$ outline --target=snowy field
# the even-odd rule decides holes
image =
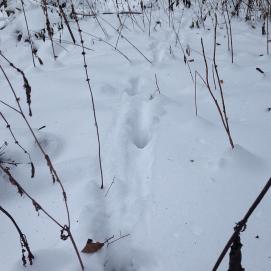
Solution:
[[[115,3],[97,6],[95,10],[114,13],[83,18],[79,16],[86,54],[90,83],[94,97],[101,144],[101,155],[104,179],[104,189],[100,189],[101,183],[96,132],[89,89],[86,80],[82,51],[76,23],[70,18],[70,26],[77,42],[73,44],[67,27],[58,31],[56,23],[53,39],[56,61],[53,56],[51,42],[46,32],[46,40],[39,39],[34,35],[46,26],[45,17],[37,1],[25,0],[25,10],[34,45],[43,65],[35,57],[36,67],[33,67],[30,45],[25,40],[28,36],[20,1],[12,1],[21,9],[9,18],[3,11],[0,17],[0,52],[17,67],[23,70],[32,88],[31,105],[33,116],[29,118],[22,76],[0,55],[0,64],[14,88],[27,118],[40,144],[50,157],[65,189],[70,210],[71,231],[80,252],[89,238],[103,243],[113,235],[116,241],[93,254],[80,253],[86,270],[99,271],[182,271],[211,270],[231,234],[236,223],[240,221],[269,178],[271,162],[271,74],[270,57],[266,51],[266,36],[262,35],[262,22],[258,20],[247,22],[236,16],[231,18],[233,46],[233,64],[229,50],[225,17],[217,10],[216,61],[222,87],[234,149],[232,149],[217,109],[207,88],[197,75],[196,88],[197,117],[195,111],[195,85],[191,77],[195,78],[195,70],[205,79],[206,73],[201,44],[202,37],[209,69],[209,84],[221,107],[219,85],[212,68],[215,20],[213,12],[199,28],[190,26],[199,16],[196,2],[188,9],[181,2],[168,17],[167,2],[148,3],[145,14],[121,14],[118,19]],[[21,197],[10,183],[5,172],[0,170],[0,205],[10,213],[26,236],[35,259],[32,266],[23,267],[18,233],[9,218],[0,213],[0,271],[76,271],[81,269],[70,240],[60,240],[60,227],[51,221],[42,211],[36,212],[31,202],[25,195]],[[22,163],[16,166],[2,163],[29,194],[63,225],[68,223],[62,192],[58,183],[53,184],[45,159],[21,115],[3,103],[18,109],[17,104],[2,71],[0,77],[0,111],[8,121],[18,141],[28,151],[35,166],[35,177],[32,179],[28,156],[16,145],[2,117],[0,129],[0,145],[7,141],[1,160]],[[246,270],[269,271],[271,267],[271,200],[269,192],[248,221],[246,231],[241,233],[242,249],[242,265]],[[49,14],[51,24],[59,22],[57,8],[53,7]],[[223,261],[219,270],[228,270],[229,255]],[[141,12],[140,4],[132,1],[130,9]],[[81,7],[78,13],[91,12]],[[118,10],[126,10],[127,6],[121,6]]]

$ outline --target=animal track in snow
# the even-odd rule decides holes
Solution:
[[[144,82],[142,81],[144,80],[139,77],[132,77],[130,80],[130,85],[129,87],[125,89],[125,91],[129,96],[133,96],[139,93],[141,88],[142,88]]]
[[[137,148],[142,149],[146,147],[152,139],[153,131],[156,125],[159,121],[159,117],[163,114],[163,110],[161,109],[161,105],[155,100],[147,100],[145,101],[139,100],[133,102],[133,107],[132,107],[127,120],[128,130],[129,136],[132,142]]]
[[[152,123],[152,118],[150,110],[147,103],[145,102],[141,102],[131,111],[131,115],[128,119],[128,129],[130,137],[133,143],[137,148],[142,149],[147,146],[151,138],[152,133],[151,129]]]
[[[151,44],[150,48],[152,51],[153,60],[152,58],[153,63],[161,63],[163,60],[165,56],[166,52],[166,44],[161,42],[154,42],[152,43]]]

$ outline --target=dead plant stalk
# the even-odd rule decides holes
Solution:
[[[7,82],[16,102],[18,109],[14,110],[20,114],[29,130],[33,137],[39,149],[43,155],[50,172],[54,183],[55,181],[59,186],[61,190],[63,197],[67,216],[68,224],[68,226],[65,226],[65,230],[68,234],[68,236],[71,240],[81,266],[81,267],[83,271],[84,267],[79,253],[73,238],[70,230],[71,226],[70,219],[70,214],[67,199],[67,195],[61,180],[58,175],[58,174],[53,165],[49,156],[45,151],[40,143],[29,122],[24,113],[20,103],[20,99],[17,95],[13,86],[1,64],[0,65],[0,69],[2,72]],[[8,169],[4,168],[0,163],[0,168],[8,175],[13,185],[12,180],[15,180],[14,179],[11,175]],[[46,212],[46,215],[56,222],[59,226],[64,227],[54,219]],[[22,187],[21,186],[16,185],[18,189],[18,190],[23,191],[19,189]],[[28,195],[29,198],[33,200],[27,193],[23,193],[27,195]]]
[[[224,128],[227,134],[231,147],[234,148],[234,144],[233,144],[231,136],[230,131],[228,128],[228,124],[227,115],[225,117],[225,112],[222,111],[221,107],[218,102],[216,98],[213,93],[212,89],[209,82],[209,72],[208,65],[205,52],[203,41],[202,37],[201,39],[201,42],[202,50],[205,66],[205,80],[203,80],[214,102],[219,114],[221,120]],[[223,96],[222,86],[221,88],[221,82],[220,85],[221,89],[220,90],[220,94],[222,93]],[[217,67],[215,67],[215,68],[217,72]],[[215,74],[218,75],[218,73]],[[215,63],[214,66],[216,65]],[[219,78],[218,81],[220,80]]]
[[[84,46],[84,42],[81,28],[79,24],[79,20],[74,7],[72,0],[71,1],[71,3],[72,13],[76,23],[78,32],[79,34],[82,51],[82,53],[84,65],[85,74],[87,83],[91,98],[92,108],[93,114],[96,130],[97,139],[98,143],[98,155],[100,171],[101,183],[101,189],[105,188],[104,187],[103,170],[102,166],[101,151],[101,146],[99,130],[96,113],[96,109],[93,92],[90,83],[90,79],[88,71],[86,58],[86,54]]]

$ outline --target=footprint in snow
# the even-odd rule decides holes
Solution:
[[[142,78],[138,77],[133,77],[132,79],[131,77],[129,84],[130,82],[130,86],[129,87],[125,89],[125,92],[130,96],[134,96],[139,93],[142,88],[143,84],[144,83]]]
[[[145,101],[134,101],[133,108],[130,112],[127,122],[129,135],[133,144],[140,149],[144,149],[148,145],[151,140],[153,136],[153,132],[155,127],[159,121],[160,117],[164,112],[160,103],[155,100],[149,100]]]
[[[150,46],[150,50],[152,51],[152,62],[155,64],[161,63],[164,59],[166,54],[166,44],[161,42],[152,42]]]
[[[45,132],[40,132],[35,135],[37,136],[38,140],[45,152],[49,154],[50,158],[55,158],[60,155],[64,147],[64,141],[59,137],[57,135]],[[42,156],[40,151],[36,143],[35,142],[30,151],[32,158],[36,161],[43,161],[44,159]]]

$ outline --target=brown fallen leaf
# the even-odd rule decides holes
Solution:
[[[100,242],[93,243],[92,239],[88,239],[88,240],[85,246],[82,250],[83,253],[94,253],[100,250],[104,245],[104,243],[100,243]]]

